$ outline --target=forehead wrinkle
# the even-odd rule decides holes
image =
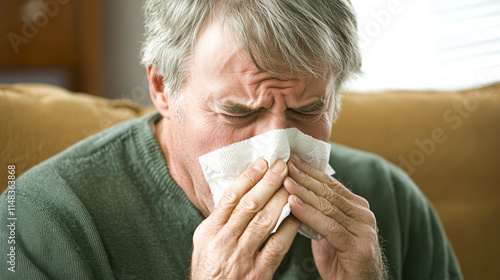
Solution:
[[[268,81],[272,82],[274,88],[287,88],[296,86],[296,82],[297,83],[307,84],[309,80],[306,76],[286,76],[274,74],[266,72],[262,72],[253,66],[248,69],[246,69],[237,74],[243,75],[240,79],[242,84],[251,86],[252,85],[257,85],[261,83],[264,83]]]
[[[274,103],[272,95],[262,95],[250,90],[245,91],[237,91],[244,94],[238,94],[226,95],[223,97],[212,97],[207,100],[210,105],[215,106],[221,109],[226,110],[233,109],[233,111],[256,111],[260,109],[265,108],[272,106],[272,104],[267,103]]]

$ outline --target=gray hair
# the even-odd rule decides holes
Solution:
[[[341,103],[339,90],[346,80],[360,73],[361,61],[358,44],[356,16],[349,0],[147,0],[144,7],[145,19],[145,40],[142,47],[142,63],[147,67],[152,66],[163,79],[164,84],[172,97],[176,97],[180,91],[187,74],[197,36],[215,12],[232,28],[255,65],[260,71],[277,74],[290,73],[308,73],[318,77],[334,77],[335,111],[335,118],[340,110]]]

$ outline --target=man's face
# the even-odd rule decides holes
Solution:
[[[273,130],[294,127],[317,139],[328,141],[332,125],[333,105],[333,92],[326,92],[331,87],[328,81],[310,76],[274,77],[260,71],[255,67],[239,41],[233,37],[228,27],[223,28],[214,20],[200,35],[197,41],[189,74],[182,89],[182,122],[176,119],[172,113],[167,129],[171,135],[167,145],[170,169],[181,175],[184,181],[188,176],[202,207],[211,211],[213,207],[212,197],[198,161],[199,156],[227,145]],[[174,108],[168,109],[173,112]]]

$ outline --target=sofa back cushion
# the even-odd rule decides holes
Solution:
[[[0,84],[0,143],[2,147],[0,157],[1,166],[6,170],[0,171],[0,191],[5,190],[7,179],[7,165],[15,165],[17,177],[33,166],[58,153],[82,139],[105,129],[115,124],[144,114],[153,109],[141,107],[135,103],[127,100],[110,100],[86,94],[73,93],[55,86],[36,84],[26,84],[10,85]]]
[[[500,212],[500,83],[480,88],[461,91],[443,92],[429,91],[425,92],[403,91],[394,91],[375,94],[365,94],[347,93],[344,99],[343,111],[333,129],[331,140],[363,150],[377,153],[400,167],[408,173],[434,205],[441,219],[461,264],[466,279],[493,279],[492,270],[496,264],[496,255],[500,250],[500,224],[497,217]]]

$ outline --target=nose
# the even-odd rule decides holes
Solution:
[[[285,129],[290,127],[288,123],[284,112],[282,112],[278,114],[273,113],[269,113],[266,117],[259,120],[257,126],[255,130],[255,135],[259,135],[271,130]]]

